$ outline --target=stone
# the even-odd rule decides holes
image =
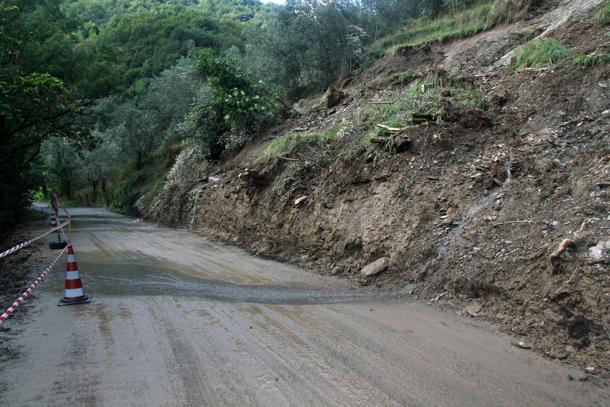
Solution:
[[[610,241],[606,241],[604,242],[600,242],[593,246],[589,248],[589,254],[590,258],[594,261],[601,261],[604,257],[608,257],[610,253]]]
[[[293,205],[296,206],[298,206],[305,202],[308,198],[308,196],[301,196],[293,201]]]
[[[524,349],[531,349],[532,346],[528,343],[523,341],[511,341],[511,345]]]
[[[464,315],[470,316],[473,317],[477,317],[482,308],[480,304],[473,304],[466,306],[464,309]]]
[[[599,373],[599,369],[596,368],[598,367],[592,366],[588,366],[586,367],[585,368],[585,372],[589,373],[590,374],[597,374]]]
[[[389,265],[389,258],[383,257],[367,265],[361,269],[360,274],[363,276],[367,277],[379,274],[387,269]]]
[[[559,322],[563,320],[563,316],[549,309],[545,309],[543,313],[546,319],[550,320],[554,322]]]
[[[338,89],[333,86],[330,86],[325,95],[326,105],[328,109],[332,108],[340,104],[346,96],[344,92]]]

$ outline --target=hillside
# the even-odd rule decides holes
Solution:
[[[201,163],[187,147],[179,154],[161,192],[145,215],[150,220],[175,227],[186,227],[244,246],[259,255],[290,261],[383,290],[404,289],[422,301],[437,303],[498,324],[540,353],[599,370],[608,368],[610,361],[609,281],[610,171],[610,53],[607,2],[580,0],[560,2],[534,2],[515,21],[437,36],[425,34],[420,41],[376,43],[385,55],[366,70],[345,79],[323,97],[302,100],[293,106],[293,117],[257,137],[240,151],[220,161]],[[362,267],[386,257],[388,267],[377,275],[363,276]]]

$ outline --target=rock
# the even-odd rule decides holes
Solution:
[[[511,345],[524,349],[531,349],[532,346],[529,344],[523,341],[511,341]]]
[[[597,367],[593,366],[588,366],[586,367],[585,368],[585,372],[591,374],[597,374],[599,373],[599,369]]]
[[[600,261],[605,257],[609,256],[610,250],[610,239],[609,241],[601,242],[597,243],[596,245],[589,248],[589,254],[590,258],[594,261]]]
[[[389,264],[389,258],[383,257],[367,265],[361,269],[360,274],[366,277],[376,275],[384,271],[388,268]]]
[[[562,360],[567,358],[568,357],[568,353],[563,351],[553,351],[548,353],[548,356],[552,358],[553,359],[557,359]]]
[[[563,316],[549,309],[545,309],[543,313],[546,319],[550,320],[554,322],[559,322],[563,320]]]
[[[338,105],[345,99],[346,95],[344,92],[338,89],[333,86],[330,86],[324,96],[326,103],[327,108],[329,109]]]
[[[466,306],[464,309],[464,315],[467,315],[473,317],[477,317],[482,308],[480,304],[473,304]]]
[[[308,199],[308,196],[301,196],[293,201],[293,205],[295,206],[299,206],[303,203]]]
[[[268,185],[271,181],[271,179],[268,172],[264,170],[260,171],[246,168],[243,172],[239,173],[237,177],[251,186],[259,187]]]
[[[572,381],[574,380],[581,381],[586,381],[588,378],[589,377],[585,374],[581,372],[577,372],[579,373],[568,374],[568,379]]]

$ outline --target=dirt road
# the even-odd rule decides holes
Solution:
[[[568,374],[578,372],[510,345],[510,338],[481,323],[414,302],[398,293],[381,297],[369,291],[347,287],[347,283],[274,262],[254,258],[237,249],[213,243],[189,232],[161,228],[97,210],[76,209],[73,233],[77,261],[88,292],[94,300],[88,306],[56,307],[63,281],[63,263],[40,288],[27,314],[21,314],[7,324],[21,354],[18,359],[0,363],[0,406],[288,406],[392,406],[608,406],[609,388],[586,382],[569,381]]]

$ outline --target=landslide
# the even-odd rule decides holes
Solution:
[[[245,246],[257,254],[294,262],[314,269],[387,289],[416,284],[414,293],[418,298],[459,307],[465,315],[493,321],[539,352],[608,373],[610,358],[609,234],[610,224],[610,71],[608,63],[580,66],[574,64],[575,56],[609,52],[608,26],[595,17],[598,1],[575,1],[549,6],[517,23],[501,26],[466,39],[400,48],[355,78],[346,81],[338,96],[301,101],[295,108],[301,114],[279,126],[224,163],[202,164],[188,179],[167,184],[146,218],[171,226],[184,226]],[[568,56],[547,66],[517,69],[514,58],[530,39],[555,39],[567,47]],[[359,272],[365,265],[384,257],[389,259],[387,270],[366,278]],[[293,140],[295,148],[280,150],[275,140]],[[410,123],[396,121],[404,112]],[[388,132],[375,124],[397,127]]]

